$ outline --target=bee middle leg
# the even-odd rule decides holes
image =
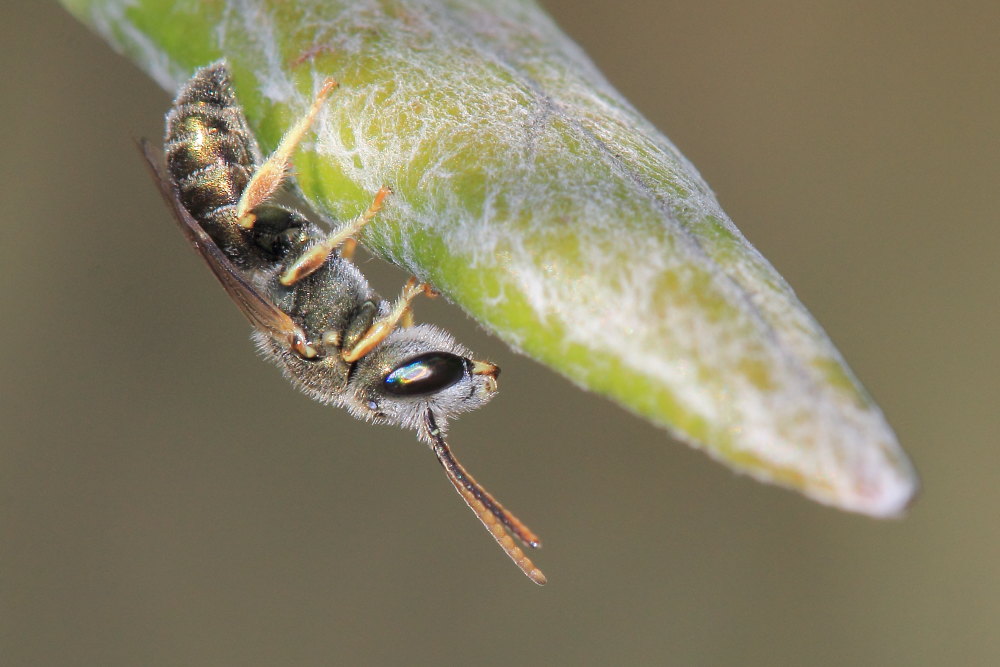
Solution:
[[[340,247],[340,257],[349,261],[353,260],[357,244],[357,241],[353,238],[347,238]]]
[[[332,252],[350,240],[370,222],[380,210],[385,199],[392,192],[386,187],[381,187],[369,208],[353,222],[331,233],[327,238],[311,247],[280,276],[279,280],[283,286],[291,286],[320,268]],[[353,254],[353,242],[349,254]]]

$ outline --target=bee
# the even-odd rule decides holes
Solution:
[[[145,141],[139,142],[142,152],[179,228],[253,327],[252,337],[263,356],[277,365],[296,387],[320,402],[346,408],[354,417],[381,424],[392,424],[416,431],[417,438],[430,446],[455,489],[514,563],[535,583],[545,584],[546,578],[511,537],[532,548],[540,547],[540,539],[470,476],[453,455],[444,437],[449,418],[486,404],[497,393],[498,366],[471,358],[471,353],[444,330],[429,324],[413,325],[411,303],[420,294],[434,295],[430,287],[411,278],[392,304],[376,294],[352,260],[354,237],[377,215],[390,191],[382,187],[365,214],[329,234],[296,210],[270,200],[289,172],[291,156],[337,84],[330,78],[322,84],[307,113],[285,134],[274,153],[264,160],[233,89],[226,64],[221,62],[200,69],[180,90],[167,116],[163,157]]]

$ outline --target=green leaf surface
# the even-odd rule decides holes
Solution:
[[[380,186],[390,185],[394,195],[362,240],[374,252],[433,284],[506,342],[591,390],[602,393],[740,471],[786,486],[827,504],[876,516],[898,515],[916,491],[916,476],[882,415],[788,285],[735,228],[693,166],[606,81],[587,58],[532,1],[400,0],[353,2],[322,0],[64,0],[63,4],[172,92],[202,65],[225,57],[251,124],[267,150],[305,110],[324,76],[333,76],[341,83],[294,162],[297,183],[313,207],[342,221],[363,212]]]

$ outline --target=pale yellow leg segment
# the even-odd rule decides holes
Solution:
[[[414,322],[414,315],[412,305],[409,305],[401,317],[399,326],[403,328],[409,328],[413,326]],[[428,285],[424,283],[423,290],[424,295],[429,298],[436,298],[439,294]],[[411,278],[411,282],[415,282],[415,279]]]
[[[399,320],[399,326],[405,329],[408,329],[413,326],[413,304],[408,304],[405,311],[403,311],[403,316]],[[438,295],[431,286],[426,283],[423,284],[424,294],[428,299],[436,299]],[[416,284],[417,280],[416,278],[411,278],[406,284],[407,288],[412,284]]]
[[[368,224],[380,210],[384,200],[391,193],[388,188],[382,187],[366,212],[352,223],[334,232],[326,239],[310,248],[280,276],[281,285],[290,286],[317,270],[332,252],[362,230],[364,226]]]
[[[274,153],[257,170],[244,190],[236,208],[236,217],[242,227],[249,229],[253,227],[255,220],[252,210],[271,196],[285,178],[292,154],[315,119],[324,103],[337,85],[336,81],[329,77],[323,84],[307,113],[285,134]]]
[[[421,294],[434,294],[428,284],[418,284],[415,278],[411,278],[404,287],[401,296],[397,299],[389,313],[382,319],[376,321],[352,349],[343,351],[342,358],[347,362],[352,363],[363,357],[389,335],[400,323],[411,308],[412,301]]]
[[[340,249],[340,257],[348,261],[354,260],[353,259],[357,245],[357,241],[353,238],[349,238],[345,240]]]

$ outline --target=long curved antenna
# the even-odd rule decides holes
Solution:
[[[537,535],[505,508],[474,479],[456,459],[445,441],[431,411],[427,410],[425,414],[424,432],[430,441],[434,452],[456,490],[504,551],[524,573],[527,577],[537,584],[544,585],[547,580],[545,576],[524,553],[511,536],[511,533],[527,546],[537,548],[542,545]]]

